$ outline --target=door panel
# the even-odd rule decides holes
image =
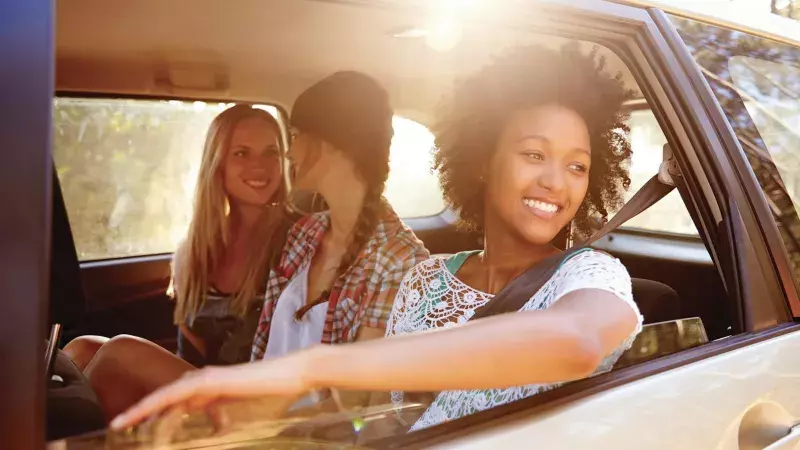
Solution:
[[[748,411],[760,404],[773,404],[797,423],[800,419],[800,358],[800,331],[793,332],[637,381],[544,411],[534,417],[522,418],[479,434],[475,434],[432,447],[442,449],[526,448],[534,441],[539,448],[558,449],[597,448],[631,449],[708,449],[733,450],[741,448],[739,438],[740,424]],[[749,414],[746,421],[750,427],[767,429],[771,426],[768,419],[753,420]]]
[[[131,334],[151,340],[169,349],[174,351],[177,330],[172,319],[173,303],[166,295],[170,274],[170,255],[86,263],[82,264],[81,273],[87,305],[86,312],[80,327],[65,333],[64,343],[79,334],[92,334],[110,337],[120,334]]]

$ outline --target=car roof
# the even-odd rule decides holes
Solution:
[[[640,6],[650,6],[659,8],[669,13],[764,37],[796,46],[800,46],[800,22],[792,19],[774,14],[770,12],[768,1],[741,0],[734,2],[730,0],[611,0],[619,3]]]
[[[104,0],[63,0],[58,3],[56,49],[57,62],[56,85],[58,91],[89,92],[267,102],[290,107],[295,97],[313,82],[337,70],[348,69],[361,70],[379,79],[389,92],[397,113],[425,124],[430,124],[443,95],[450,92],[455,80],[487,63],[498,49],[524,43],[536,43],[553,46],[563,43],[562,39],[533,34],[527,30],[492,27],[465,20],[460,45],[447,52],[440,52],[425,44],[425,39],[393,37],[399,33],[438,24],[426,14],[411,14],[408,9],[382,7],[358,7],[341,2],[282,0],[238,0],[234,3],[211,0],[138,0],[134,2],[108,2]],[[631,80],[631,75],[618,57],[609,51],[600,49],[607,57],[609,70],[623,72],[624,78]]]
[[[450,1],[459,8],[444,12],[429,5],[448,3],[411,0],[380,2],[378,7],[355,7],[350,2],[282,0],[238,0],[234,4],[215,0],[138,0],[134,2],[108,2],[104,0],[60,0],[57,7],[56,64],[56,90],[73,92],[248,101],[279,104],[288,109],[297,95],[316,80],[343,68],[363,71],[377,78],[388,89],[397,113],[430,126],[444,94],[450,93],[455,80],[487,63],[499,49],[529,42],[556,47],[565,41],[561,38],[532,34],[529,30],[488,26],[489,20],[472,20],[516,6],[515,2],[472,0]],[[721,0],[615,0],[619,3],[660,7],[668,12],[767,36],[800,46],[800,23],[777,15],[717,6]],[[444,53],[427,46],[424,39],[394,37],[404,32],[437,27],[462,20],[461,44]],[[622,73],[627,86],[635,86],[632,75],[616,55],[602,48],[610,71]],[[428,9],[426,14],[412,13],[413,9],[390,6],[414,4]]]

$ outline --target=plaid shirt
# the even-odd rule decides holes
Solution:
[[[393,211],[387,211],[381,219],[371,237],[364,246],[351,267],[336,280],[330,290],[327,313],[322,336],[322,344],[333,344],[354,341],[360,326],[385,328],[398,289],[406,273],[419,262],[429,258],[429,253],[410,229],[406,227]],[[290,229],[278,266],[270,272],[264,304],[252,347],[251,360],[259,360],[264,358],[270,331],[270,324],[280,295],[299,270],[311,261],[316,250],[321,244],[331,221],[327,212],[305,216]]]

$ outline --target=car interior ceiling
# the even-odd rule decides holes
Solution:
[[[557,45],[565,39],[536,36],[527,31],[494,29],[466,35],[471,50],[431,56],[422,62],[403,44],[386,33],[413,24],[412,18],[390,9],[364,8],[332,3],[285,0],[270,2],[271,14],[247,14],[264,9],[262,1],[246,0],[237,9],[209,0],[200,0],[187,9],[183,3],[148,0],[117,5],[97,0],[73,0],[59,3],[57,23],[57,64],[56,83],[58,92],[68,96],[91,92],[119,96],[140,95],[165,98],[228,98],[287,106],[311,81],[338,69],[360,69],[378,77],[387,87],[399,113],[425,124],[431,124],[442,93],[448,93],[457,74],[473,71],[497,49],[512,43],[533,42]],[[53,184],[53,254],[52,259],[51,320],[68,325],[62,344],[75,335],[86,333],[108,335],[127,333],[145,337],[173,349],[176,330],[172,322],[172,304],[165,295],[166,282],[157,294],[139,295],[136,300],[104,308],[104,299],[93,298],[89,307],[81,287],[79,265],[57,178]],[[647,323],[690,317],[701,317],[711,340],[730,335],[730,317],[725,305],[725,291],[715,265],[629,251],[622,248],[609,251],[623,262],[635,280],[635,296],[644,311]],[[460,231],[449,221],[432,219],[414,230],[433,254],[446,254],[480,247],[480,236]],[[180,69],[221,76],[225,89],[207,92],[180,89]],[[608,58],[608,71],[622,71],[626,80],[635,83],[629,71],[618,57],[606,49],[599,50]],[[669,245],[700,241],[694,238],[651,235]],[[236,23],[237,27],[207,27],[203,33],[185,33],[205,25],[213,18],[221,23]],[[104,295],[122,295],[138,286],[105,286]],[[326,51],[315,46],[321,43],[355,49],[351,52]],[[141,264],[127,264],[117,270],[145,270]],[[618,230],[615,235],[647,235],[633,230]],[[153,49],[200,49],[204,51],[153,51]],[[85,280],[87,270],[95,270],[90,263],[81,268]],[[309,28],[318,33],[314,39],[304,35]],[[291,26],[285,17],[299,18]],[[168,259],[158,260],[162,271]],[[171,85],[164,85],[163,71]],[[120,55],[134,55],[120,60]]]

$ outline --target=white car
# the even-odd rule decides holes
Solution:
[[[378,78],[390,93],[396,113],[387,198],[433,253],[450,253],[479,247],[479,236],[456,231],[453,211],[446,210],[435,175],[430,172],[431,127],[441,99],[450,93],[454,82],[509,46],[532,43],[556,46],[574,39],[587,49],[597,45],[610,71],[619,73],[639,94],[630,104],[633,153],[631,195],[660,170],[666,155],[673,155],[681,175],[675,191],[596,244],[621,260],[634,278],[634,296],[648,325],[613,371],[415,433],[366,433],[393,414],[378,410],[325,414],[302,421],[250,425],[247,432],[215,437],[214,448],[269,448],[648,449],[800,449],[800,399],[800,217],[800,23],[765,13],[725,11],[725,2],[695,2],[676,7],[665,1],[573,1],[145,0],[130,1],[84,0],[25,0],[25,6],[0,4],[0,56],[4,54],[0,130],[6,158],[0,166],[0,190],[4,195],[1,313],[8,326],[0,327],[0,356],[14,368],[4,386],[12,390],[0,407],[12,420],[0,421],[11,448],[33,448],[44,443],[42,388],[42,343],[48,267],[53,271],[49,322],[63,326],[63,339],[80,334],[137,334],[174,350],[171,305],[165,295],[171,254],[189,218],[189,205],[205,129],[213,116],[233,101],[260,104],[283,122],[296,96],[314,81],[339,69],[360,70]],[[98,433],[53,440],[48,448],[145,448],[154,443],[142,437]],[[201,422],[187,422],[185,439],[170,449],[213,445]],[[51,153],[67,213],[49,212]],[[74,247],[79,261],[47,258],[50,223],[54,252]]]

